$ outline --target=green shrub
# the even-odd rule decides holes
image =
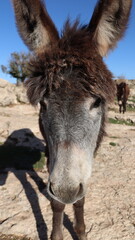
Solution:
[[[117,143],[113,142],[110,142],[109,145],[113,146],[117,146]]]

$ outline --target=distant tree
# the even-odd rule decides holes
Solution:
[[[29,70],[28,63],[30,58],[30,54],[22,53],[13,52],[12,54],[11,52],[11,59],[9,60],[9,64],[7,66],[1,65],[1,68],[3,72],[10,75],[15,78],[16,78],[17,82],[17,86],[18,85],[21,83],[23,83],[27,76],[28,78],[29,74]]]
[[[126,79],[124,75],[122,75],[124,74],[120,75],[119,74],[118,79]]]
[[[123,75],[119,75],[121,76],[118,76],[116,80],[117,84],[119,84],[123,82],[124,82],[128,84],[128,79],[125,79],[127,78]]]

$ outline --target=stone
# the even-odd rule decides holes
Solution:
[[[28,100],[26,94],[26,90],[23,85],[19,86],[17,86],[14,84],[8,82],[8,81],[1,79],[0,80],[0,106],[8,106],[20,103],[27,103],[28,105]]]

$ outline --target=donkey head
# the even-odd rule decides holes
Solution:
[[[117,42],[123,35],[127,25],[131,4],[131,0],[99,0],[97,4],[90,22],[87,26],[81,27],[77,21],[71,26],[68,20],[66,23],[61,37],[60,37],[41,0],[13,0],[18,29],[22,38],[26,44],[36,55],[30,60],[31,75],[26,83],[28,97],[33,106],[40,102],[41,107],[39,121],[42,133],[47,143],[49,154],[49,162],[48,166],[50,174],[48,184],[48,191],[52,198],[64,203],[73,203],[84,196],[91,173],[93,155],[100,143],[104,134],[104,129],[106,106],[108,102],[112,100],[115,92],[114,84],[112,80],[112,75],[103,62],[102,57],[106,55],[110,49],[114,48]]]

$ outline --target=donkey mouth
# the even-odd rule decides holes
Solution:
[[[48,189],[47,187],[48,194],[49,194],[51,198],[55,199],[55,200],[60,202],[64,204],[72,204],[79,200],[83,198],[85,194],[83,187],[84,186],[80,183],[79,187],[77,187],[77,188],[73,190],[74,189],[67,189],[66,191],[66,188],[64,189],[59,188],[57,191],[53,189],[53,187],[51,183],[48,183]]]

